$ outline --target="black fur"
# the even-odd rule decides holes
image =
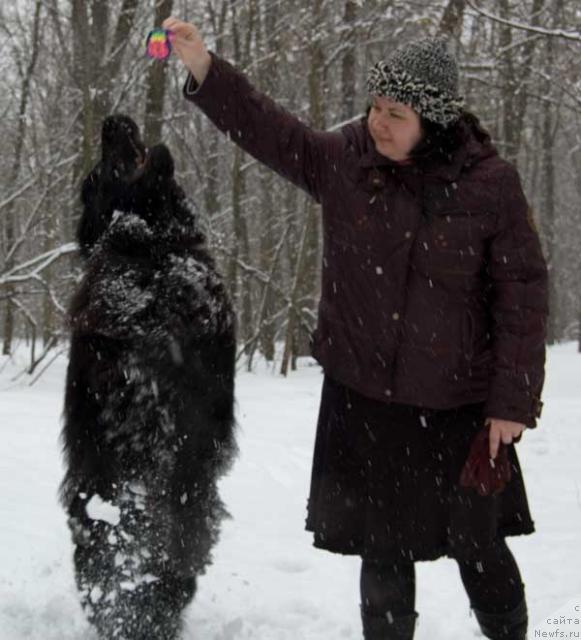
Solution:
[[[146,148],[141,138],[138,127],[132,119],[121,114],[106,118],[102,127],[101,139],[102,157],[100,161],[84,180],[81,190],[81,199],[84,206],[84,211],[77,229],[77,237],[82,257],[87,258],[95,243],[102,235],[110,223],[116,205],[123,207],[121,199],[128,195],[124,189],[119,189],[120,180],[128,180],[135,177],[139,159],[143,160],[146,154]]]
[[[68,316],[71,333],[70,358],[67,372],[62,439],[67,469],[59,492],[73,536],[76,577],[83,606],[101,638],[170,640],[179,636],[182,610],[195,594],[197,576],[204,573],[219,535],[220,521],[229,515],[218,495],[217,481],[230,467],[236,455],[234,407],[235,319],[225,288],[206,247],[191,207],[173,177],[174,167],[170,152],[163,144],[150,149],[142,167],[138,163],[146,157],[136,124],[126,116],[109,116],[103,124],[103,156],[83,184],[82,195],[85,210],[79,226],[79,241],[87,259],[84,277],[72,300]]]

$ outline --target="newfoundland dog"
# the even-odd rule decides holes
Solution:
[[[193,207],[174,179],[174,161],[163,143],[146,150],[133,119],[117,113],[102,122],[102,159],[84,180],[81,197],[84,207],[77,236],[84,261],[83,278],[71,301],[67,317],[71,338],[64,404],[62,439],[66,472],[59,492],[73,537],[75,576],[84,610],[101,638],[170,640],[180,636],[182,611],[195,595],[197,578],[212,561],[211,551],[218,539],[221,520],[230,516],[219,496],[216,481],[230,469],[238,452],[235,438],[234,401],[235,318],[224,284],[205,245]]]

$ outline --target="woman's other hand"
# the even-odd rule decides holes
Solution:
[[[485,421],[485,425],[490,424],[489,433],[490,454],[491,458],[495,459],[497,455],[499,447],[501,441],[506,444],[510,444],[513,440],[519,436],[526,427],[524,424],[506,420],[493,418],[488,417]]]
[[[172,46],[179,58],[190,71],[194,77],[197,83],[201,85],[206,76],[211,64],[211,57],[205,46],[202,38],[197,28],[192,24],[180,20],[170,15],[162,24],[163,29],[171,31],[176,35],[172,42]]]

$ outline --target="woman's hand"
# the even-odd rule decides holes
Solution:
[[[170,15],[162,24],[163,29],[170,30],[176,35],[172,42],[172,46],[180,59],[193,75],[198,84],[202,84],[210,67],[211,62],[211,58],[197,29],[193,24],[184,22]]]
[[[518,437],[526,427],[524,424],[506,420],[493,418],[486,418],[485,425],[490,424],[489,433],[490,454],[491,458],[495,459],[497,455],[501,439],[504,444],[510,444],[514,438]]]

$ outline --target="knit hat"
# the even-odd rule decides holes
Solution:
[[[458,94],[458,68],[455,58],[447,51],[445,38],[436,36],[424,38],[399,47],[386,59],[378,62],[369,70],[367,81],[368,92],[373,95],[389,97],[395,101],[407,104],[424,117],[446,127],[459,119],[465,99]]]

